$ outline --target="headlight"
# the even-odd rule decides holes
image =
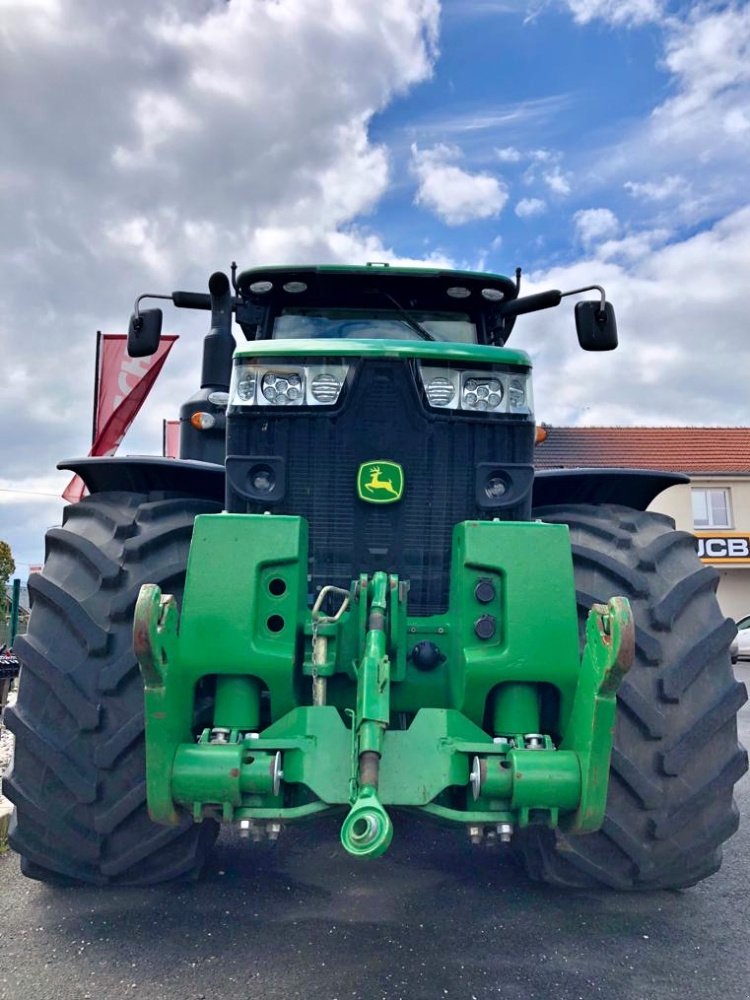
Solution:
[[[457,387],[454,380],[443,375],[438,375],[425,380],[425,390],[430,405],[437,407],[446,407],[451,408],[451,404],[457,401]]]
[[[264,373],[261,380],[261,392],[266,401],[273,405],[285,405],[304,402],[304,375],[296,372],[278,372],[272,371]]]
[[[337,362],[295,366],[285,365],[259,365],[240,358],[235,362],[230,390],[230,406],[330,406],[337,402],[343,388],[348,366]]]
[[[249,372],[237,381],[235,393],[240,402],[254,402],[255,395],[256,379],[254,372]]]
[[[532,408],[530,398],[530,383],[528,378],[522,378],[514,377],[510,379],[508,388],[509,406],[510,410],[514,412],[530,412]]]
[[[479,411],[491,410],[501,413],[500,407],[505,395],[505,389],[502,381],[497,377],[481,377],[471,374],[462,376],[463,383],[462,390],[462,408]]]
[[[479,371],[460,371],[456,369],[420,364],[419,371],[428,404],[433,408],[504,414],[531,414],[533,410],[530,375],[491,370]]]
[[[341,379],[335,374],[326,370],[325,372],[320,372],[311,379],[310,386],[311,393],[316,402],[323,404],[331,404],[336,402],[340,393],[342,385]]]

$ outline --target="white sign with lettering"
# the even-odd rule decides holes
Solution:
[[[695,537],[698,554],[703,561],[711,563],[746,563],[750,566],[750,535],[736,533],[723,532],[719,533],[696,533]]]

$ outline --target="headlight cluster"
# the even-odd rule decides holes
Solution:
[[[428,404],[434,408],[506,414],[533,414],[530,376],[524,373],[515,373],[487,370],[483,372],[459,370],[420,364],[419,371]]]
[[[319,406],[332,405],[337,402],[343,388],[348,366],[340,363],[329,363],[294,366],[284,364],[269,366],[238,361],[234,366],[230,391],[231,406]]]

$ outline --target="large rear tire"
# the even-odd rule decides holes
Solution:
[[[195,515],[219,511],[219,504],[188,498],[169,498],[113,492],[96,494],[66,509],[63,526],[47,533],[47,559],[42,574],[31,576],[29,586],[33,607],[27,635],[17,639],[16,650],[22,665],[17,704],[7,712],[7,725],[15,734],[14,763],[3,783],[4,792],[17,806],[10,833],[10,844],[21,856],[23,874],[48,882],[76,881],[100,884],[142,885],[197,876],[219,830],[213,821],[194,824],[188,816],[177,827],[157,826],[148,817],[146,806],[143,704],[143,685],[131,644],[134,605],[142,583],[156,582],[167,592],[181,596]]]
[[[675,531],[672,520],[664,516],[613,505],[573,505],[542,508],[534,512],[538,519],[570,526],[580,629],[592,604],[620,594],[631,600],[636,626],[636,658],[619,694],[606,814],[601,831],[584,836],[572,836],[532,827],[516,836],[519,855],[532,878],[559,886],[582,888],[598,886],[641,890],[687,888],[717,871],[721,863],[721,844],[737,830],[738,816],[732,788],[747,768],[747,754],[737,741],[736,713],[748,697],[744,685],[735,681],[728,652],[736,629],[722,614],[715,597],[718,575],[698,560],[691,534]]]

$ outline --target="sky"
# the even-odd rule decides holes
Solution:
[[[581,353],[574,332],[572,301],[518,322],[510,345],[528,351],[534,361],[537,420],[560,425],[748,425],[750,222],[750,4],[671,3],[654,0],[138,0],[120,4],[85,0],[0,0],[0,352],[4,374],[4,418],[0,432],[0,537],[11,543],[20,577],[43,558],[43,532],[60,521],[67,475],[54,469],[59,460],[87,453],[90,441],[95,331],[125,332],[136,294],[204,289],[213,270],[281,263],[421,262],[511,274],[521,265],[525,292],[603,283],[617,311],[620,348],[609,355]],[[197,387],[204,316],[166,308],[165,331],[181,335],[152,395],[121,446],[122,454],[159,454],[162,424]]]

